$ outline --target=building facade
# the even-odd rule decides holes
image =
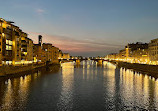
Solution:
[[[52,46],[52,62],[54,63],[58,63],[60,61],[58,60],[59,54],[59,48],[58,48],[54,46]]]
[[[4,19],[0,19],[0,59],[0,64],[7,65],[17,65],[30,63],[31,60],[32,62],[33,54],[29,53],[27,52],[33,50],[32,45],[33,41],[31,39],[27,38],[28,35],[21,30],[17,25],[16,27],[13,23],[15,22],[5,21]]]
[[[149,54],[148,49],[136,49],[138,50],[134,50],[132,53],[132,57],[131,62],[134,63],[141,63],[148,64],[149,62],[149,55],[148,57]]]
[[[58,59],[63,59],[62,56],[63,58],[63,54],[61,50],[59,50],[59,55]]]
[[[70,54],[68,53],[63,53],[63,59],[70,59]]]
[[[34,44],[33,52],[34,54],[34,62],[46,62],[47,58],[46,60],[46,54],[44,50],[41,48],[43,47],[38,44]]]
[[[43,43],[42,45],[42,37],[40,34],[38,37],[38,44],[33,44],[33,42],[29,37],[28,39],[28,34],[22,31],[19,27],[14,25],[14,22],[3,20],[5,19],[0,18],[0,66],[3,65],[22,65],[29,64],[35,62],[44,62],[44,63],[48,61],[58,63],[59,53],[59,48],[56,47],[49,43]]]
[[[43,42],[42,47],[46,54],[46,61],[48,61],[52,62],[53,58],[52,59],[53,55],[52,56],[53,53],[52,48],[52,44],[48,43],[44,43]]]
[[[119,53],[113,53],[106,56],[107,59],[112,60],[116,60],[126,62],[135,63],[139,63],[148,64],[149,62],[149,53],[148,44],[146,43],[137,42],[137,43],[128,44],[124,49],[119,51]]]
[[[158,38],[156,39],[154,39],[150,41],[149,46],[149,58],[150,62],[152,62],[156,64],[157,64],[158,60]]]

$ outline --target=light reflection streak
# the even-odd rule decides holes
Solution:
[[[7,86],[5,90],[4,88],[4,96],[2,98],[2,103],[1,110],[4,111],[10,111],[14,110],[15,107],[17,111],[18,110],[23,110],[25,108],[27,101],[29,93],[29,90],[31,82],[32,79],[35,79],[37,78],[36,74],[32,74],[34,75],[29,75],[17,78],[9,79],[8,79],[7,83],[5,80],[5,85]],[[33,76],[33,78],[31,77],[32,76]]]
[[[87,79],[89,80],[91,75],[89,74],[91,74],[90,71],[90,66],[91,65],[87,64]]]
[[[125,106],[136,107],[144,108],[150,110],[154,110],[151,108],[155,108],[155,106],[158,110],[158,80],[150,76],[141,74],[140,72],[136,72],[132,70],[123,68],[120,68],[120,78],[116,77],[117,75],[118,77],[118,73],[119,72],[115,72],[115,68],[116,68],[113,64],[104,62],[106,63],[103,63],[104,66],[107,65],[107,74],[106,72],[102,73],[106,76],[103,77],[109,78],[105,81],[110,80],[110,84],[105,84],[106,87],[108,87],[108,92],[111,97],[114,95],[114,87],[120,87],[120,92],[115,92],[116,94],[120,93],[121,98],[124,103],[121,103],[125,105]],[[113,79],[115,73],[116,73],[115,78],[115,80],[114,81]],[[113,81],[117,82],[117,84],[112,84],[115,82]],[[117,80],[121,79],[120,80],[120,81]],[[120,86],[118,85],[121,84]],[[128,109],[131,110],[133,109]]]
[[[108,84],[104,84],[104,87],[105,85],[108,89],[107,92],[108,90],[107,94],[108,94],[110,98],[114,96],[115,90],[114,91],[115,87],[115,72],[116,66],[112,64],[109,64],[108,62],[107,66],[108,68],[106,76],[108,81],[109,81]]]
[[[122,67],[120,71],[123,75],[123,82],[124,80],[123,85],[124,89],[122,89],[122,94],[123,98],[126,98],[127,99],[125,103],[127,103],[129,106],[129,103],[133,103],[133,106],[145,107],[147,109],[149,108],[150,109],[151,102],[153,103],[151,104],[157,104],[158,100],[157,99],[155,103],[152,102],[154,101],[150,101],[148,101],[152,99],[151,95],[155,95],[150,93],[152,92],[153,93],[152,89],[148,89],[151,88],[150,84],[151,84],[152,81],[152,85],[155,85],[151,87],[156,87],[155,86],[157,83],[155,82],[155,78],[150,77],[152,76],[143,75],[139,72],[138,74],[136,71],[134,75],[134,72],[131,70],[129,70],[123,71]],[[154,98],[156,98],[155,96]],[[156,92],[155,93],[156,95]],[[140,101],[142,102],[139,102]]]
[[[2,111],[8,110],[9,111],[12,109],[13,103],[12,90],[12,86],[10,78],[8,81],[7,87],[5,93],[4,98],[2,102],[3,106],[2,104]]]
[[[74,76],[74,64],[70,63],[66,63],[62,64],[62,85],[63,83],[62,88],[61,94],[59,100],[57,104],[59,110],[65,110],[63,111],[67,110],[71,110],[73,106],[73,101],[72,103],[73,99],[73,96],[72,98],[73,93],[72,88],[73,88]]]

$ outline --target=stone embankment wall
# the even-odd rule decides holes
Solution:
[[[7,76],[17,74],[22,74],[24,72],[32,71],[43,67],[47,67],[46,64],[33,64],[35,65],[31,64],[33,65],[23,66],[1,66],[0,69],[0,77],[5,76]],[[52,65],[58,65],[56,64],[49,64]]]
[[[158,65],[149,65],[145,64],[131,63],[122,62],[114,61],[109,61],[115,64],[117,64],[118,67],[123,67],[129,69],[134,69],[132,70],[140,72],[146,74],[147,74],[154,77],[158,78]]]

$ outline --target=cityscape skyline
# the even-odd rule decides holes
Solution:
[[[141,110],[152,111],[158,110],[158,11],[158,0],[73,0],[7,0],[3,1],[1,0],[0,14],[0,100],[0,111],[48,111],[52,110],[59,111],[121,111],[125,110],[130,111],[137,111]]]
[[[69,0],[66,2],[62,0],[58,1],[55,0],[51,1],[48,0],[44,1],[40,0],[36,1],[25,0],[21,2],[22,1],[17,0],[13,1],[9,0],[7,1],[3,1],[3,6],[0,7],[0,12],[3,18],[7,20],[14,21],[16,26],[21,26],[22,29],[29,34],[29,37],[37,44],[37,35],[43,35],[44,42],[49,42],[60,48],[64,51],[68,52],[72,55],[91,56],[96,56],[98,55],[103,56],[111,52],[116,52],[124,47],[127,43],[140,42],[147,42],[158,37],[157,28],[158,30],[158,22],[157,20],[158,16],[157,9],[157,5],[158,1],[154,0],[150,2],[146,0],[136,1],[128,1],[122,0],[122,3],[115,0],[112,1],[100,0],[100,2],[94,0],[90,2],[81,0],[79,1],[75,1]],[[7,7],[7,11],[5,6],[10,6],[12,7]]]

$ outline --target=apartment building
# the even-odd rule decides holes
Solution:
[[[19,27],[14,24],[14,22],[3,20],[5,19],[0,18],[0,65],[23,65],[35,62],[44,62],[48,61],[57,63],[58,62],[59,52],[59,48],[56,47],[49,43],[43,43],[42,45],[42,36],[40,35],[38,36],[39,40],[39,43],[37,44],[33,44],[33,42],[29,37],[28,39],[28,34],[22,31]]]
[[[52,62],[53,58],[53,57],[52,53],[53,55],[52,44],[48,43],[44,43],[43,42],[42,47],[46,54],[46,61],[48,61]]]
[[[62,56],[63,58],[63,54],[61,50],[59,50],[59,55],[58,59],[63,59]]]
[[[32,40],[27,38],[27,33],[24,33],[19,27],[14,25],[14,22],[8,21],[5,20],[1,18],[0,21],[0,63],[4,64],[5,65],[15,65],[27,63],[31,63],[29,62],[33,60],[31,59],[34,57],[30,58],[28,57],[33,56],[33,54],[29,54],[29,56],[27,51],[29,47],[29,51],[32,46],[28,43],[33,43],[33,41]],[[30,41],[32,42],[29,42]]]
[[[60,61],[58,59],[59,55],[59,48],[58,48],[54,46],[52,46],[52,62],[57,63]]]
[[[68,53],[63,53],[63,59],[70,59],[70,54]]]
[[[35,61],[33,62],[46,62],[46,54],[44,50],[41,48],[43,47],[38,44],[34,44],[33,51]]]
[[[158,38],[156,39],[154,39],[150,41],[149,46],[149,60],[154,63],[157,63],[158,61]]]

